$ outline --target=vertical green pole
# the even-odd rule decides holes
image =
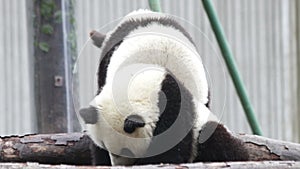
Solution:
[[[149,5],[151,10],[155,12],[161,12],[161,9],[159,0],[148,0]]]
[[[299,122],[300,116],[300,106],[298,106],[300,102],[300,78],[298,78],[297,77],[297,96],[296,103],[298,103],[296,107],[295,107],[297,111],[297,115],[295,116],[296,120],[294,120],[294,127],[297,132],[298,130],[298,135],[294,136],[295,138],[296,140],[297,138],[299,143],[300,141],[300,132],[299,130],[300,126],[298,120]],[[297,35],[296,41],[298,41],[297,46],[297,55],[299,56],[300,54],[300,42],[299,44],[300,38],[300,21],[298,18],[295,23],[296,27],[296,37]],[[299,18],[300,18],[300,11],[296,9],[300,9],[300,1],[295,1],[296,4],[295,5],[294,9],[296,13],[296,17]],[[297,58],[297,73],[298,77],[299,77],[300,73],[300,57],[298,57]]]
[[[239,73],[232,53],[230,49],[223,30],[221,25],[216,14],[216,12],[212,3],[210,0],[202,0],[202,2],[207,14],[211,25],[220,48],[221,52],[226,63],[228,69],[231,76],[238,95],[247,117],[249,123],[253,133],[258,135],[262,135],[262,132],[255,116],[253,108],[251,104],[245,88]]]

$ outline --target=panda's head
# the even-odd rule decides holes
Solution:
[[[163,68],[155,66],[151,69],[147,69],[138,73],[134,74],[129,73],[129,81],[117,79],[115,88],[112,84],[105,85],[101,93],[95,97],[88,108],[84,108],[80,110],[80,114],[85,122],[88,133],[94,142],[99,146],[106,149],[110,152],[112,163],[117,164],[129,165],[134,163],[136,158],[141,158],[145,156],[150,145],[153,141],[153,137],[158,136],[157,140],[165,140],[156,142],[163,148],[155,148],[162,152],[154,152],[157,154],[166,151],[174,146],[185,137],[188,132],[190,132],[195,123],[196,115],[195,105],[191,94],[183,86],[180,82]],[[164,137],[162,133],[167,133]]]
[[[94,98],[89,107],[80,110],[80,114],[86,123],[88,133],[94,142],[99,146],[108,150],[114,157],[122,156],[131,158],[143,156],[149,146],[154,129],[159,118],[159,109],[158,105],[159,99],[159,93],[161,90],[161,84],[165,77],[166,73],[164,69],[158,67],[152,70],[147,70],[127,78],[129,81],[118,78],[114,85],[105,85],[101,93]],[[122,157],[118,158],[114,160],[122,159]],[[119,163],[116,160],[115,163]]]

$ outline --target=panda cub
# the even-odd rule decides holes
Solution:
[[[218,120],[209,110],[209,94],[208,85],[203,65],[194,43],[189,34],[170,16],[145,10],[138,10],[127,15],[114,30],[105,35],[93,30],[90,35],[95,45],[101,49],[100,62],[98,70],[98,89],[97,94],[88,107],[81,109],[79,113],[86,125],[87,132],[96,145],[93,149],[94,165],[108,163],[101,163],[101,159],[110,159],[112,165],[133,165],[167,163],[179,163],[213,161],[243,161],[248,159],[248,154],[242,142],[233,136]]]

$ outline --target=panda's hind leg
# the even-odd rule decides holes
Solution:
[[[195,160],[193,161],[198,162],[210,162],[233,161],[247,161],[249,158],[248,152],[244,145],[242,141],[235,137],[221,124],[213,121],[208,121],[202,128],[199,135],[200,139],[202,137],[209,136],[204,132],[208,132],[213,131],[213,132],[210,136],[205,142],[201,143],[198,144],[198,148],[197,152],[198,154]]]

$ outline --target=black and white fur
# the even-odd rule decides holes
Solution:
[[[208,86],[204,69],[200,57],[190,36],[180,25],[171,18],[165,15],[144,10],[140,10],[131,13],[124,18],[116,29],[105,35],[93,31],[91,35],[95,45],[101,48],[101,60],[98,71],[98,92],[88,108],[81,109],[80,114],[85,122],[88,133],[97,146],[108,150],[112,165],[124,165],[158,163],[182,163],[200,161],[220,161],[247,160],[248,156],[241,141],[237,140],[217,119],[210,111],[207,106],[209,103]],[[153,68],[133,75],[128,89],[126,98],[115,96],[112,89],[119,71],[123,68],[132,64],[144,64]],[[176,122],[177,127],[172,138],[184,133],[184,137],[166,151],[156,155],[138,159],[151,152],[158,145],[167,143],[172,140],[156,140],[152,138],[166,132]],[[118,86],[127,85],[120,82]],[[96,159],[93,164],[99,164]],[[114,97],[118,97],[117,103]]]

